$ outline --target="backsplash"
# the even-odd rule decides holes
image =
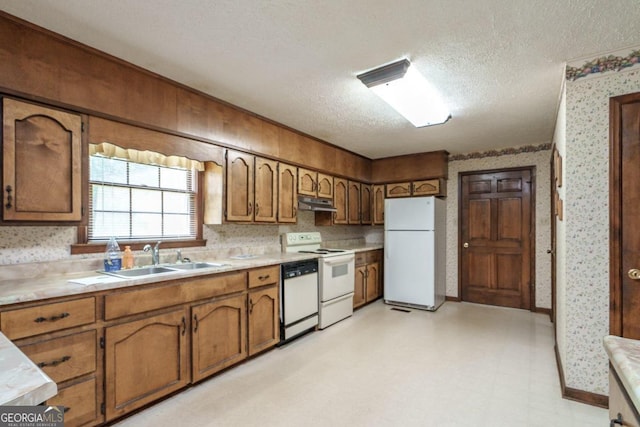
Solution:
[[[244,253],[259,254],[280,251],[280,234],[288,232],[320,231],[324,242],[358,240],[373,243],[383,242],[383,229],[379,226],[345,226],[315,227],[315,216],[313,212],[301,211],[298,215],[298,223],[289,225],[270,225],[228,224],[204,227],[203,233],[208,245],[203,248],[188,248],[183,250],[183,255],[188,257],[203,252],[217,252],[233,255]],[[9,226],[0,228],[0,265],[10,265],[84,259],[101,259],[103,254],[70,255],[69,246],[76,242],[76,228],[71,227]],[[136,256],[148,256],[140,251],[135,251]],[[171,251],[171,257],[176,252]]]

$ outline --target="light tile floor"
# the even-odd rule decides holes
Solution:
[[[554,353],[553,328],[548,316],[525,311],[464,303],[447,302],[435,313],[413,310],[409,314],[397,311],[379,301],[356,312],[354,316],[325,330],[312,333],[219,375],[117,424],[121,426],[343,426],[435,426],[495,427],[504,426],[577,427],[606,426],[609,422],[607,410],[562,399]]]

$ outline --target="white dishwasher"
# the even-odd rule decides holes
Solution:
[[[282,264],[282,278],[280,290],[280,313],[281,345],[305,333],[315,329],[318,324],[318,263],[317,259],[306,260]]]

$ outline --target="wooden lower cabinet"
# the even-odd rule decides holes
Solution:
[[[105,328],[105,399],[106,419],[110,420],[125,414],[187,385],[189,381],[188,321],[189,317],[188,308],[184,307],[166,313],[154,315],[143,319]]]
[[[382,251],[378,250],[356,253],[355,268],[355,285],[353,305],[356,308],[373,301],[381,297],[382,293],[381,267],[382,263]]]
[[[101,416],[97,402],[98,391],[96,378],[92,377],[64,388],[60,389],[57,395],[46,401],[47,405],[64,407],[64,427],[70,427],[90,425],[95,425]]]
[[[616,374],[613,367],[610,366],[609,381],[609,416],[611,420],[620,420],[621,424],[615,423],[610,425],[620,425],[630,427],[640,427],[640,416],[638,412]]]
[[[248,347],[249,355],[253,355],[266,349],[274,346],[279,340],[279,309],[278,286],[270,286],[272,287],[259,288],[249,292],[248,329]]]
[[[192,307],[192,378],[194,383],[225,368],[241,361],[247,357],[246,334],[246,312],[247,298],[245,294],[199,305]]]

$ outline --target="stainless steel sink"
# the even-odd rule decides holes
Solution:
[[[149,267],[136,268],[128,270],[122,270],[111,272],[103,272],[106,274],[112,275],[117,277],[128,278],[150,275],[154,275],[158,274],[175,272],[177,269],[170,268],[163,266],[147,266]]]
[[[206,262],[191,262],[189,263],[173,264],[166,266],[169,268],[181,270],[192,270],[208,268],[219,268],[229,266],[229,264],[218,263]]]

